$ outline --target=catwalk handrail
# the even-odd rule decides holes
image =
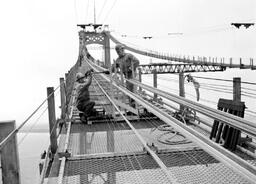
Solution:
[[[199,103],[174,94],[169,93],[165,91],[158,89],[152,87],[134,80],[127,80],[130,82],[153,93],[155,93],[167,99],[175,102],[179,104],[187,106],[196,111],[206,115],[209,117],[216,119],[222,122],[226,123],[239,129],[240,130],[250,134],[252,136],[256,137],[256,124],[237,116],[221,111],[215,109]]]
[[[223,62],[219,63],[215,62],[211,62],[203,60],[204,61],[195,58],[194,56],[193,59],[187,58],[183,58],[171,56],[156,54],[152,52],[140,50],[126,45],[126,44],[121,43],[124,45],[125,49],[126,49],[132,52],[146,56],[165,60],[178,62],[185,63],[195,64],[200,65],[206,65],[219,66],[233,68],[242,68],[246,69],[246,68],[250,69],[254,69],[253,62],[251,65],[241,64],[226,63]],[[117,44],[120,44],[121,42],[118,40],[108,32],[105,32],[112,41]],[[205,58],[204,56],[203,58]],[[231,59],[232,61],[232,58]]]
[[[129,91],[125,88],[113,82],[113,85],[140,104],[153,113],[161,119],[167,124],[173,127],[189,138],[206,151],[213,156],[225,164],[225,165],[239,173],[244,175],[247,179],[253,182],[256,181],[256,167],[252,165],[246,161],[242,159],[233,153],[227,150],[218,144],[187,126],[171,116],[165,112],[164,112],[148,102],[141,98],[140,96],[133,93]],[[110,79],[102,74],[100,74],[103,78],[110,82]],[[131,82],[139,86],[139,82],[137,83],[132,80],[128,80]],[[152,92],[156,92],[156,90],[152,90]]]
[[[53,92],[53,93],[52,93],[38,106],[29,116],[21,125],[14,130],[8,134],[8,135],[0,144],[0,150],[2,150],[2,149],[6,144],[7,142],[11,140],[11,137],[12,139],[14,135],[18,133],[21,128],[30,120],[33,116],[44,104],[54,93],[61,85],[65,83],[63,83],[59,85]]]

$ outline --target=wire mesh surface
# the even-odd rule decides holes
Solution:
[[[90,125],[82,124],[80,123],[72,124],[68,150],[70,151],[72,155],[91,154],[99,153],[112,152],[118,153],[123,152],[136,152],[143,151],[143,147],[142,145],[134,133],[128,126],[126,123],[106,122],[107,123],[102,123]],[[143,137],[146,142],[150,144],[154,144],[159,150],[168,149],[187,147],[196,147],[192,142],[183,142],[186,144],[182,144],[170,145],[159,142],[159,140],[164,140],[168,136],[172,135],[166,135],[166,133],[159,130],[155,127],[162,124],[162,122],[158,120],[154,120],[154,125],[146,121],[140,121],[133,124],[134,126]],[[185,138],[181,136],[175,136],[174,141],[176,138],[179,142],[185,139]]]
[[[70,183],[74,184],[79,183],[128,183],[144,183],[148,184],[163,183],[170,183],[165,173],[159,167],[150,155],[146,153],[140,141],[126,123],[118,123],[113,120],[107,120],[103,123],[89,125],[78,123],[73,123],[71,129],[69,140],[68,149],[72,156],[67,160],[64,171],[63,184]],[[171,130],[159,129],[163,124],[160,120],[153,120],[138,121],[132,124],[146,142],[150,145],[154,145],[158,151],[157,153],[159,157],[179,183],[250,183],[243,177],[236,173],[231,169],[227,167],[202,150],[198,150],[198,147],[177,132]],[[96,95],[92,98],[98,101],[105,99],[104,95]],[[91,94],[99,94],[99,89],[95,85]],[[123,153],[118,156],[108,155],[105,153]],[[79,159],[73,157],[80,154]],[[88,158],[93,154],[98,156]],[[109,112],[111,112],[111,106],[109,106]]]
[[[66,164],[63,181],[64,184],[73,183],[112,183],[110,184],[119,183],[145,183],[149,184],[164,183],[170,183],[167,179],[165,175],[158,166],[151,156],[147,154],[141,155],[119,156],[115,157],[86,159],[80,160],[69,160]],[[249,183],[248,181],[220,163],[212,157],[202,150],[192,150],[187,152],[185,156],[184,153],[176,152],[172,152],[159,154],[159,157],[164,161],[170,172],[174,174],[179,183]],[[208,164],[203,164],[196,161],[199,157],[208,161]]]

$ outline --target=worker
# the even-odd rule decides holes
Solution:
[[[82,111],[79,113],[80,119],[81,121],[85,123],[87,122],[87,117],[92,116],[97,116],[97,112],[94,108],[95,102],[90,101],[89,86],[91,85],[92,79],[92,70],[88,70],[84,75],[81,73],[77,73],[76,77],[76,81],[81,85],[78,86],[82,88],[79,89],[77,100],[77,104],[76,106],[79,111]]]
[[[118,57],[116,60],[115,65],[117,65],[113,67],[119,68],[124,75],[126,79],[133,79],[133,77],[137,77],[136,76],[136,69],[139,65],[139,61],[136,57],[129,53],[125,53],[124,49],[124,45],[120,44],[117,44],[115,47]],[[127,81],[126,82],[126,87],[129,91],[134,92],[134,85],[131,83]],[[129,98],[129,102],[132,107],[135,107],[135,103],[133,99]],[[133,64],[133,69],[132,67]],[[134,72],[134,76],[133,75]]]

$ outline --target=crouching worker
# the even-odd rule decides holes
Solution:
[[[80,84],[81,88],[78,93],[78,95],[76,103],[77,104],[76,106],[79,111],[82,111],[79,114],[81,121],[85,123],[87,122],[87,117],[92,116],[96,116],[97,114],[96,110],[94,108],[95,102],[90,101],[89,86],[91,85],[92,79],[92,70],[90,70],[86,72],[84,76],[83,75],[82,73],[77,73],[76,77],[76,81]]]

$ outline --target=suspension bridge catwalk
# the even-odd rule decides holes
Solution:
[[[241,113],[236,102],[232,104],[236,109],[229,109],[224,105],[230,101],[220,99],[220,105],[217,110],[180,96],[146,85],[136,79],[125,79],[138,88],[134,94],[126,89],[124,78],[115,71],[107,75],[103,72],[110,68],[109,39],[113,38],[107,33],[97,34],[93,32],[87,33],[82,30],[79,34],[80,41],[78,61],[61,80],[61,118],[56,122],[54,110],[49,107],[55,107],[52,99],[53,89],[48,88],[47,93],[50,127],[50,133],[51,143],[49,148],[42,157],[43,161],[40,165],[40,184],[77,184],[88,183],[128,184],[141,183],[145,184],[172,183],[190,184],[205,183],[256,183],[256,158],[255,154],[256,124],[242,118],[245,104],[241,103]],[[86,123],[81,122],[76,104],[79,88],[75,78],[78,72],[84,73],[90,69],[94,70],[92,83],[89,88],[90,94],[90,100],[95,102],[94,108],[99,114],[93,117],[88,117]],[[105,63],[101,63],[93,58],[85,45],[95,43],[104,45],[105,51]],[[1,159],[4,153],[3,148],[26,122],[8,135],[0,144]],[[129,98],[135,99],[135,108],[129,105]],[[183,71],[168,69],[168,73],[178,73]],[[194,70],[196,69],[183,67],[184,72]],[[213,68],[205,71],[221,70],[224,68]],[[160,67],[159,73],[164,72]],[[201,118],[198,114],[208,118]],[[58,134],[55,127],[58,127]],[[4,165],[2,160],[2,170]]]
[[[47,154],[41,174],[41,184],[54,184],[107,183],[111,184],[126,183],[143,183],[147,184],[168,183],[256,183],[256,163],[255,156],[246,154],[246,151],[241,151],[243,148],[232,151],[210,139],[210,130],[204,127],[208,124],[197,120],[192,113],[184,115],[177,113],[167,104],[160,101],[145,93],[145,91],[149,91],[192,110],[205,115],[220,122],[233,127],[254,139],[256,135],[256,125],[241,118],[202,105],[184,98],[167,93],[134,80],[129,81],[141,89],[135,93],[131,93],[123,86],[123,82],[119,81],[116,72],[107,75],[100,72],[107,69],[101,67],[91,56],[86,48],[80,45],[82,56],[66,75],[65,86],[66,90],[64,115],[63,116],[56,154],[52,155]],[[89,117],[86,123],[81,122],[75,105],[78,89],[75,77],[77,72],[84,72],[90,69],[94,70],[92,85],[89,88],[91,100],[95,102],[95,109],[100,114],[96,117]],[[136,101],[136,108],[129,107],[128,96]]]

